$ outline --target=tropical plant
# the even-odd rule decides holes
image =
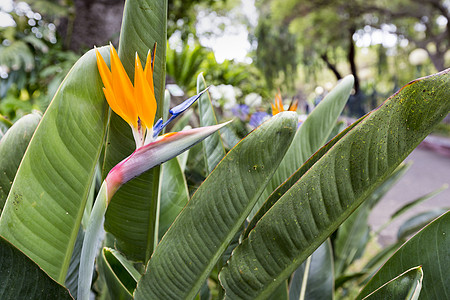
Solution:
[[[287,299],[287,295],[304,299],[310,273],[320,272],[322,257],[329,257],[330,244],[326,239],[384,182],[403,160],[450,111],[450,70],[413,81],[391,97],[379,108],[356,121],[330,141],[328,139],[354,85],[352,76],[347,77],[319,104],[298,129],[298,115],[294,112],[280,112],[255,129],[226,153],[218,129],[217,121],[202,75],[197,80],[197,95],[168,112],[169,95],[164,94],[167,1],[126,1],[118,54],[111,46],[89,51],[72,67],[38,125],[36,117],[23,118],[10,127],[0,142],[0,174],[8,176],[0,181],[4,205],[0,219],[1,298],[88,299],[92,289],[103,297],[122,299],[188,299],[213,297],[231,299]],[[450,215],[446,212],[402,246],[372,278],[359,296],[411,295],[431,299],[443,298],[450,292],[445,271],[450,267],[448,258]],[[186,165],[185,155],[168,160],[203,138],[202,147],[207,177],[190,198],[183,172]],[[198,97],[201,128],[156,137],[166,123],[187,109]],[[91,285],[95,255],[97,259],[98,279]],[[97,247],[103,227],[107,232],[99,253]],[[326,286],[322,290],[332,289],[333,280],[318,281]],[[319,259],[308,258],[317,248]],[[10,153],[14,145],[20,145],[20,151]],[[139,58],[148,56],[144,67]],[[156,42],[159,49],[151,51]],[[298,269],[305,260],[304,269]]]

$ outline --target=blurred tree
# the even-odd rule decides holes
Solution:
[[[340,0],[311,0],[307,1],[291,0],[260,0],[258,7],[262,14],[268,7],[272,15],[271,26],[288,27],[291,33],[297,37],[297,50],[301,58],[300,62],[304,66],[314,68],[323,68],[316,61],[321,61],[334,75],[338,79],[350,71],[355,77],[355,94],[350,100],[352,114],[363,114],[363,104],[364,96],[361,92],[361,86],[359,73],[360,69],[357,65],[357,50],[355,46],[356,41],[366,33],[371,38],[370,32],[377,30],[395,35],[398,43],[403,40],[408,40],[410,44],[409,51],[414,50],[413,46],[425,49],[428,53],[436,69],[441,70],[445,68],[445,54],[448,50],[450,39],[450,2],[446,0],[359,0],[352,1]],[[382,47],[376,53],[384,66],[387,48]],[[257,42],[267,45],[266,37],[260,34]],[[281,45],[289,41],[284,39],[276,44]],[[404,51],[398,51],[396,55],[404,55]],[[271,47],[272,51],[279,51],[276,47]]]
[[[48,103],[66,74],[78,58],[73,52],[62,51],[61,46],[56,37],[56,28],[54,24],[50,23],[39,14],[31,11],[25,7],[14,4],[13,10],[10,14],[15,26],[0,27],[0,37],[2,41],[0,45],[0,100],[0,113],[12,120],[16,119],[29,112],[33,109],[45,110]]]
[[[181,40],[186,41],[190,35],[195,36],[196,29],[195,28],[197,15],[199,6],[206,7],[212,9],[223,9],[227,2],[230,2],[230,0],[168,0],[168,36],[171,36],[175,31],[179,31],[181,34]]]
[[[95,45],[102,45],[107,44],[110,40],[114,43],[118,41],[121,22],[123,12],[124,0],[26,0],[34,10],[44,14],[49,18],[57,25],[59,33],[63,36],[66,48],[79,52],[86,48],[91,48]],[[197,9],[199,5],[206,7],[219,7],[228,0],[168,0],[168,35],[170,36],[176,31],[180,31],[182,39],[186,40],[190,34],[195,34],[195,28]]]
[[[269,10],[260,7],[260,17],[254,34],[257,38],[256,61],[256,65],[263,73],[269,89],[280,88],[283,84],[288,90],[293,91],[296,74],[297,60],[297,52],[294,35],[290,33],[287,26],[279,25],[273,21]]]

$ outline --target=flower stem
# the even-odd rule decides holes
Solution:
[[[78,280],[78,284],[77,299],[82,300],[88,300],[89,298],[94,267],[95,258],[100,242],[104,220],[104,218],[108,204],[107,189],[107,184],[104,180],[98,194],[91,213],[84,238],[83,243],[80,260],[80,264]]]

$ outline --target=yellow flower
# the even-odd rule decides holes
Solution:
[[[97,64],[104,86],[103,90],[107,101],[112,110],[126,121],[132,128],[137,148],[144,145],[144,138],[146,133],[149,140],[153,139],[153,127],[157,106],[154,92],[153,77],[155,47],[152,54],[149,51],[144,70],[137,52],[135,58],[135,63],[134,86],[131,82],[122,64],[114,47],[110,44],[110,51],[111,71],[108,67],[98,50],[96,50]]]

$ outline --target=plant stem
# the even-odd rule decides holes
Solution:
[[[106,181],[103,181],[102,185],[98,194],[91,213],[84,238],[80,260],[80,266],[78,280],[78,300],[88,300],[89,298],[96,253],[98,252],[98,246],[100,242],[100,236],[102,233],[104,218],[108,204],[107,191],[107,186]]]

